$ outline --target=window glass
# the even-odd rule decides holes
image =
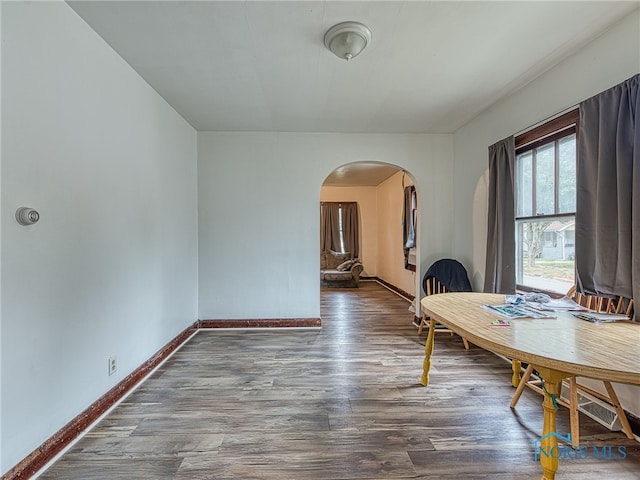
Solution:
[[[343,215],[342,206],[339,206],[338,211],[338,226],[339,232],[340,248],[340,252],[338,253],[346,253],[345,250],[344,242],[343,221]]]
[[[536,184],[535,209],[536,215],[547,215],[555,213],[555,167],[554,144],[551,144],[540,147],[535,150],[536,154]]]
[[[565,294],[574,283],[575,222],[573,216],[540,219],[522,220],[516,220],[517,242],[516,256],[517,260],[517,283],[537,290],[547,290]]]
[[[531,216],[533,211],[532,200],[532,152],[527,152],[517,157],[516,164],[516,172],[517,216]]]
[[[576,139],[574,134],[559,140],[559,174],[558,209],[559,213],[575,212],[576,208]]]

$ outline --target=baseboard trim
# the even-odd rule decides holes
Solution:
[[[0,477],[0,480],[18,480],[29,479],[38,472],[80,435],[102,415],[106,412],[142,380],[147,375],[197,331],[198,327],[198,321],[187,328],[157,352],[149,359],[73,419],[16,465]]]
[[[199,320],[198,324],[198,328],[203,329],[219,328],[232,329],[271,328],[321,328],[321,318],[273,318],[271,319],[215,319]]]
[[[372,277],[375,281],[397,294],[403,297],[412,303],[415,299],[415,296],[384,280],[378,277]]]

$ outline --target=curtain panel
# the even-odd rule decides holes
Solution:
[[[359,223],[358,204],[355,202],[322,202],[320,214],[321,223],[320,228],[321,239],[320,244],[321,251],[330,250],[341,252],[344,244],[345,253],[349,251],[351,258],[359,258]]]
[[[634,299],[635,305],[640,305],[640,126],[639,118],[640,113],[640,73],[627,80],[581,103],[578,143],[576,232],[576,271],[578,288],[585,293],[619,295]]]
[[[486,262],[484,288],[484,292],[511,294],[515,293],[515,212],[514,189],[515,163],[515,139],[513,135],[489,147],[489,189]]]
[[[359,258],[359,226],[358,203],[341,203],[342,213],[342,226],[345,251],[350,253],[353,259]]]
[[[320,245],[321,251],[330,250],[341,252],[339,224],[339,213],[340,203],[326,202],[321,203],[321,238]]]

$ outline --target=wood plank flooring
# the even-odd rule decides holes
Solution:
[[[407,302],[374,282],[363,282],[360,289],[329,289],[321,291],[322,329],[305,331],[284,329],[232,331],[202,330],[108,416],[40,477],[44,479],[90,480],[95,479],[257,480],[410,479],[540,479],[540,466],[533,458],[533,443],[539,436],[542,424],[541,397],[526,390],[515,412],[508,407],[512,393],[510,364],[474,346],[466,352],[458,336],[438,335],[429,388],[419,386],[425,336],[418,337]],[[625,446],[627,455],[624,460],[587,459],[561,460],[557,480],[607,478],[619,480],[640,478],[640,443],[608,430],[581,414],[581,438],[586,446]],[[559,410],[557,432],[569,432],[567,409]]]

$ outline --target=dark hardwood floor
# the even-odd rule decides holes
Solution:
[[[539,436],[542,424],[541,396],[526,390],[515,412],[509,408],[511,371],[509,363],[474,346],[466,352],[459,337],[438,335],[429,388],[420,387],[424,337],[418,337],[408,302],[375,283],[364,281],[359,289],[329,289],[321,292],[322,330],[295,330],[283,329],[236,331],[202,330],[132,394],[40,477],[44,479],[175,479],[179,480],[326,479],[538,479],[542,471],[533,457],[533,443]],[[562,459],[556,479],[638,479],[640,475],[640,443],[609,431],[581,414],[581,438],[584,446],[625,446],[626,459]],[[570,431],[566,409],[559,410],[557,432]]]

